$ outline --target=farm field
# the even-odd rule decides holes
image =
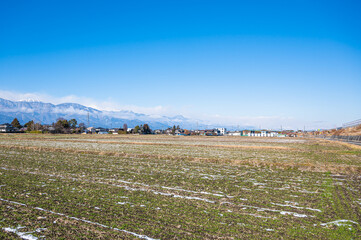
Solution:
[[[315,139],[289,138],[213,137],[198,137],[143,135],[61,135],[1,134],[0,142],[0,239],[204,239],[361,239],[361,147]]]

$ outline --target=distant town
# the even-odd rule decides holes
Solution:
[[[16,118],[10,123],[5,123],[0,125],[0,133],[39,133],[62,134],[160,134],[186,136],[196,135],[211,136],[238,136],[261,137],[296,137],[305,135],[306,133],[311,134],[316,134],[314,130],[308,132],[300,130],[296,131],[292,130],[269,130],[265,129],[253,130],[247,129],[235,131],[229,131],[225,128],[201,129],[184,129],[178,125],[164,129],[151,129],[149,125],[147,124],[138,125],[132,128],[125,124],[121,127],[115,128],[108,128],[87,126],[83,123],[78,123],[76,119],[72,119],[68,120],[60,118],[55,123],[49,124],[43,124],[30,121],[21,126],[20,122]]]

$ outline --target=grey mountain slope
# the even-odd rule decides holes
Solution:
[[[176,125],[186,128],[195,129],[197,126],[197,122],[179,115],[174,117],[160,116],[155,116],[131,112],[133,111],[102,111],[75,103],[64,103],[56,105],[49,103],[45,103],[37,101],[12,101],[0,98],[0,123],[11,122],[16,116],[22,125],[23,124],[31,120],[45,124],[50,124],[54,122],[59,118],[69,119],[73,118],[77,119],[78,123],[82,122],[89,126],[102,127],[122,127],[125,122],[130,128],[141,124],[148,123],[152,129],[164,129]],[[199,121],[198,127],[202,128],[211,127],[203,124]],[[88,122],[88,115],[89,117],[89,125]]]

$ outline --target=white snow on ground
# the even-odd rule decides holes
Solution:
[[[175,194],[159,192],[153,190],[150,192],[154,192],[152,193],[157,194],[165,196],[171,196],[171,197],[187,199],[192,200],[198,200],[207,202],[211,203],[215,203],[216,202],[208,199],[196,197],[186,196],[179,195]]]
[[[17,205],[26,206],[37,210],[46,212],[61,216],[71,219],[99,226],[117,231],[127,233],[139,238],[149,240],[156,240],[153,238],[149,237],[145,235],[141,235],[133,232],[122,229],[112,227],[102,224],[83,219],[66,215],[62,213],[58,213],[50,210],[43,209],[43,208],[27,206],[26,204],[21,203],[8,200],[0,198],[0,201],[2,201],[15,204]],[[26,239],[32,240],[39,239],[37,238],[28,238]]]
[[[296,217],[301,217],[302,218],[307,217],[309,216],[305,214],[301,214],[293,212],[285,211],[281,211],[280,214],[285,215],[292,215]]]
[[[226,197],[225,195],[221,194],[212,193],[206,192],[204,191],[200,192],[189,190],[179,188],[175,188],[171,187],[161,186],[161,188],[166,189],[172,190],[181,191],[192,193],[201,194],[210,195],[222,197]],[[226,196],[229,197],[234,197],[232,196]]]
[[[259,207],[248,205],[238,205],[239,207],[243,207],[244,210],[248,208],[253,209],[255,209],[260,212],[266,211],[271,212],[277,212],[283,215],[291,215],[297,217],[303,217],[301,218],[308,217],[315,217],[311,215],[301,214],[294,212],[280,210],[276,209],[272,209]],[[234,203],[228,202],[224,202],[220,204],[226,204],[235,205]],[[251,215],[250,213],[249,215]]]
[[[168,196],[176,198],[179,198],[191,200],[197,200],[206,202],[211,203],[216,203],[216,201],[204,198],[190,196],[186,196],[170,193],[161,192],[154,190],[143,188],[134,188],[124,185],[110,184],[106,182],[100,182],[98,181],[94,183],[96,183],[109,185],[119,187],[129,191],[142,191],[149,192],[153,193],[157,195]],[[243,209],[250,208],[255,209],[258,211],[262,211],[277,212],[283,215],[291,215],[295,217],[315,217],[311,215],[301,214],[294,212],[286,211],[275,209],[271,209],[252,206],[245,205],[241,205],[245,208]],[[189,190],[182,189],[178,188],[173,188],[169,187],[161,186],[162,188],[172,190],[176,190],[194,193],[199,193],[213,195],[218,196],[218,194],[216,194],[205,192],[200,192]],[[93,181],[86,179],[69,178],[75,181],[86,181],[93,182]],[[298,207],[290,205],[283,205],[286,206],[291,206],[295,208],[302,208],[304,207]],[[320,211],[322,210],[316,209],[312,209],[313,211]],[[136,184],[148,186],[145,184],[137,183]],[[27,172],[30,173],[34,174],[38,174],[40,173]],[[63,176],[55,176],[57,177],[64,178]],[[304,209],[312,210],[311,209],[311,208],[304,208]],[[231,198],[233,196],[226,196]],[[313,192],[308,192],[311,193],[315,193]],[[247,200],[245,199],[240,199],[243,200]],[[5,170],[9,170],[11,169],[7,169]]]
[[[272,219],[276,219],[275,218],[263,216],[257,214],[253,214],[252,213],[248,214],[248,215],[260,218]]]
[[[21,203],[17,202],[4,199],[0,198],[0,201],[2,201],[14,204],[19,205],[26,206],[26,204]]]
[[[13,228],[9,227],[3,228],[4,231],[14,233],[20,237],[20,238],[28,240],[37,240],[38,238],[30,234],[36,232],[40,232],[46,230],[46,228],[41,228],[34,230],[36,231],[28,232],[21,232],[18,230],[26,227],[17,226],[19,227]]]
[[[272,202],[270,203],[277,206],[292,207],[290,208],[300,209],[304,209],[313,211],[322,212],[320,209],[309,208],[307,207],[295,206],[291,204],[284,204],[272,203]]]
[[[297,212],[284,211],[276,209],[263,208],[254,206],[246,205],[240,205],[246,208],[250,208],[255,209],[258,211],[265,211],[274,212],[278,212],[283,215],[292,215],[292,216],[304,218],[305,217],[315,217],[311,215],[310,215],[295,213]]]
[[[341,226],[351,226],[351,223],[355,224],[359,224],[357,222],[350,220],[346,220],[342,219],[344,220],[338,220],[326,223],[322,223],[319,225],[324,226],[332,225]]]
[[[117,202],[116,204],[124,205],[127,204],[133,204],[130,202]]]
[[[156,191],[154,190],[150,190],[142,188],[134,188],[127,186],[124,185],[110,184],[106,182],[95,182],[91,180],[87,179],[69,178],[70,179],[76,181],[85,181],[97,183],[101,184],[105,184],[123,188],[130,191],[149,191],[158,194],[166,196],[171,196],[177,198],[182,198],[186,199],[199,200],[207,202],[213,203],[215,202],[204,198],[194,197],[184,196],[176,194],[165,193]],[[128,184],[132,184],[141,185],[147,187],[160,187],[164,189],[174,190],[187,192],[192,193],[211,195],[215,196],[232,198],[234,196],[228,196],[220,194],[205,192],[200,192],[189,190],[179,188],[175,188],[163,186],[159,186],[155,185],[153,186],[142,183],[134,182],[130,182],[121,180],[117,180],[117,181]],[[43,173],[39,173],[28,171],[24,171],[25,173],[34,174],[38,174],[55,177],[64,178],[66,178],[64,176],[49,174]],[[16,169],[9,169],[3,168],[4,170],[17,171]],[[105,179],[103,180],[107,180],[109,179]]]

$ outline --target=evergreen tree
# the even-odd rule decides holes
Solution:
[[[32,120],[28,122],[24,125],[26,127],[28,131],[30,131],[34,130],[34,121]]]
[[[69,130],[70,127],[69,122],[65,119],[58,119],[56,123],[54,125],[55,131],[58,133],[69,133],[70,131],[69,132],[70,128]]]
[[[69,124],[71,128],[76,128],[77,122],[77,120],[75,119],[71,119],[70,121],[69,119]]]
[[[144,134],[151,134],[151,130],[148,124],[144,124],[143,129]]]
[[[21,128],[22,127],[20,123],[17,118],[14,118],[14,119],[11,123],[12,126],[17,128]]]

